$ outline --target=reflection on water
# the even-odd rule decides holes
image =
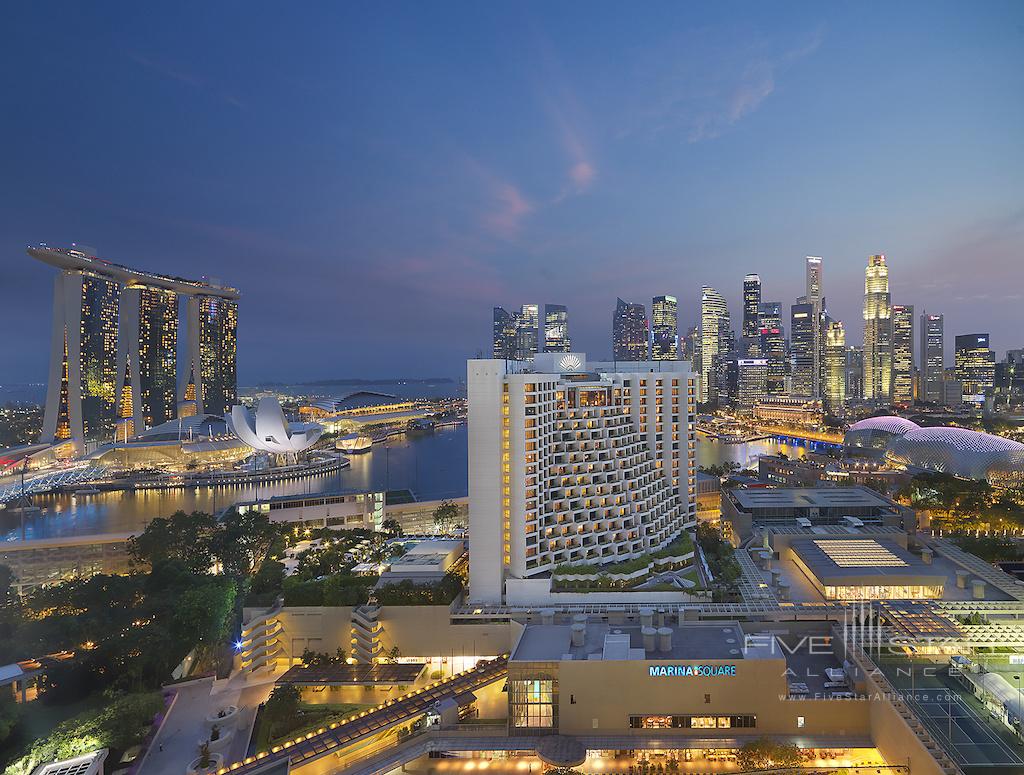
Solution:
[[[68,494],[37,496],[33,501],[44,510],[43,516],[25,521],[25,536],[38,538],[141,530],[153,517],[167,516],[178,510],[213,512],[232,504],[277,495],[326,492],[340,489],[369,490],[409,488],[422,500],[465,496],[468,469],[465,425],[439,429],[432,434],[415,437],[394,437],[385,444],[375,444],[371,453],[352,456],[350,467],[334,474],[300,480],[261,485],[127,492],[106,492],[95,495],[75,496]],[[21,536],[20,518],[0,511],[0,529],[8,541]]]
[[[90,496],[53,495],[38,497],[34,500],[44,511],[43,516],[25,521],[25,536],[38,538],[141,530],[151,518],[168,515],[178,510],[212,512],[232,504],[275,495],[325,492],[339,489],[368,490],[409,488],[422,500],[464,496],[467,491],[467,429],[463,426],[438,429],[434,434],[415,437],[395,437],[386,444],[375,444],[371,453],[351,457],[351,467],[335,474],[302,480],[259,486],[220,487],[203,489],[104,493]],[[803,457],[808,449],[767,440],[742,444],[727,444],[697,435],[697,464],[707,466],[733,460],[743,467],[756,466],[757,456],[781,451],[792,457]],[[0,530],[8,541],[21,536],[20,518],[0,512]]]

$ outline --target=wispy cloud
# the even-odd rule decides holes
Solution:
[[[210,94],[226,104],[243,111],[246,107],[243,101],[233,94],[209,83],[202,77],[176,64],[137,52],[128,52],[128,58],[145,69],[167,79],[173,80],[187,85],[199,91]]]
[[[735,44],[735,36],[729,35],[719,42],[719,34],[711,30],[699,30],[665,50],[652,54],[634,74],[635,81],[649,85],[641,90],[636,110],[627,112],[631,117],[620,135],[680,132],[690,144],[719,137],[730,128],[757,111],[776,91],[779,80],[792,66],[816,52],[825,40],[825,27],[817,27],[786,47],[775,45],[759,37],[740,45]]]

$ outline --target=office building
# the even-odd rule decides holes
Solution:
[[[925,311],[920,317],[920,369],[921,399],[928,402],[943,403],[944,355],[944,320],[942,315],[930,314]]]
[[[197,413],[224,416],[237,402],[237,374],[236,365],[237,343],[237,304],[234,300],[213,296],[191,297],[186,307],[190,380]],[[180,395],[187,401],[188,383]]]
[[[699,371],[698,365],[695,361],[699,353],[699,326],[691,326],[687,333],[680,338],[680,359],[691,363],[692,370],[697,374]]]
[[[751,409],[755,403],[766,395],[768,380],[768,360],[763,358],[740,358],[736,360],[737,384],[737,402],[740,407]]]
[[[783,326],[781,314],[782,305],[779,301],[760,302],[758,312],[758,331],[759,335],[758,354],[768,361],[768,393],[774,395],[780,395],[786,392],[786,371],[787,363],[785,326]]]
[[[893,402],[904,406],[912,404],[914,400],[914,305],[893,305],[891,309],[892,335],[892,375],[891,379]]]
[[[822,357],[824,343],[825,317],[825,299],[823,289],[823,265],[822,258],[818,256],[805,256],[805,295],[798,299],[798,303],[807,303],[813,307],[813,313],[811,321],[811,328],[813,347],[811,354],[812,367],[810,392],[804,394],[817,398],[821,397]]]
[[[864,394],[863,368],[864,360],[863,347],[849,346],[846,353],[846,392],[847,400],[859,400],[863,398]]]
[[[888,270],[885,255],[871,255],[865,273],[865,289],[863,310],[864,328],[864,399],[888,404],[892,397],[892,328]]]
[[[569,331],[568,309],[563,305],[551,304],[545,304],[544,347],[544,352],[571,352],[571,341]]]
[[[995,377],[993,393],[993,408],[998,411],[1017,410],[1024,407],[1024,350],[1020,349],[1008,350],[1005,360],[995,365]]]
[[[679,345],[677,313],[677,299],[673,296],[664,295],[653,298],[652,303],[651,334],[652,341],[651,348],[651,360],[678,360]]]
[[[613,359],[617,361],[646,361],[648,356],[649,332],[645,308],[643,304],[625,302],[619,297],[613,316],[612,332],[613,342]]]
[[[815,334],[819,322],[816,306],[808,301],[791,305],[791,324],[790,328],[791,342],[792,386],[791,391],[794,396],[815,397],[816,390],[817,348]]]
[[[829,414],[840,417],[845,413],[846,391],[846,366],[847,354],[844,329],[842,321],[831,321],[826,329],[823,359],[824,368],[823,397],[825,408]]]
[[[130,392],[133,432],[173,419],[176,413],[178,313],[179,299],[215,298],[233,302],[240,296],[234,288],[133,269],[94,257],[95,250],[78,246],[66,249],[43,246],[28,248],[29,255],[60,270],[55,280],[52,345],[46,404],[41,443],[70,442],[79,454],[89,445],[114,441],[115,425],[129,402],[123,396]],[[218,356],[231,361],[230,379],[234,379],[234,347]]]
[[[995,353],[990,347],[990,338],[988,333],[959,335],[955,337],[955,377],[962,384],[963,403],[980,408],[984,403],[986,395],[992,393],[995,379]]]
[[[717,373],[720,366],[720,360],[730,351],[731,329],[728,308],[725,298],[713,288],[703,285],[701,304],[700,342],[701,348],[699,384],[700,390],[700,402],[705,403],[719,400],[719,394]]]
[[[472,360],[468,363],[470,532],[473,538],[470,566],[470,596],[477,602],[543,598],[550,592],[551,572],[560,566],[577,563],[604,564],[636,558],[668,545],[695,522],[694,417],[694,379],[683,362],[589,363],[583,353],[538,355],[529,371],[501,360]]]
[[[516,346],[514,355],[516,360],[524,361],[531,360],[538,353],[539,333],[539,306],[535,304],[522,304],[517,323]]]
[[[496,359],[514,359],[516,347],[517,324],[518,314],[509,312],[501,307],[493,307],[492,357]]]
[[[761,299],[761,281],[758,274],[748,274],[744,277],[743,286],[743,309],[742,336],[746,347],[744,354],[752,356],[761,354],[754,349],[758,348],[760,331],[759,318]]]

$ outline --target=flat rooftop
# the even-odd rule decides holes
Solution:
[[[671,648],[667,651],[656,650],[659,636],[655,635],[656,647],[654,651],[644,651],[642,628],[638,625],[612,625],[594,622],[586,624],[584,646],[572,646],[572,624],[539,624],[527,626],[511,658],[512,662],[583,660],[725,660],[734,661],[743,658],[744,635],[736,622],[671,626]]]
[[[791,543],[791,548],[806,568],[820,581],[828,585],[839,584],[908,585],[940,586],[946,582],[946,575],[891,540],[860,537],[847,537],[830,535],[819,538],[798,539]]]
[[[812,488],[765,488],[735,489],[728,491],[729,495],[743,510],[793,508],[814,508],[873,507],[886,510],[894,510],[894,505],[882,496],[866,487],[816,487]]]

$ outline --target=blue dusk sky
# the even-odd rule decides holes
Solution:
[[[864,265],[871,252],[889,256],[893,302],[946,314],[947,353],[957,333],[990,332],[997,352],[1024,346],[1024,2],[458,3],[7,3],[0,35],[0,327],[3,337],[0,382],[45,380],[53,270],[26,256],[25,245],[85,243],[112,261],[185,276],[212,275],[240,288],[240,381],[464,374],[464,359],[489,350],[491,307],[550,302],[568,305],[575,349],[608,355],[615,296],[646,303],[663,292],[679,297],[681,329],[696,321],[702,283],[724,292],[736,319],[744,273],[760,273],[766,299],[791,304],[802,291],[804,255],[822,255],[828,307],[859,344]]]

